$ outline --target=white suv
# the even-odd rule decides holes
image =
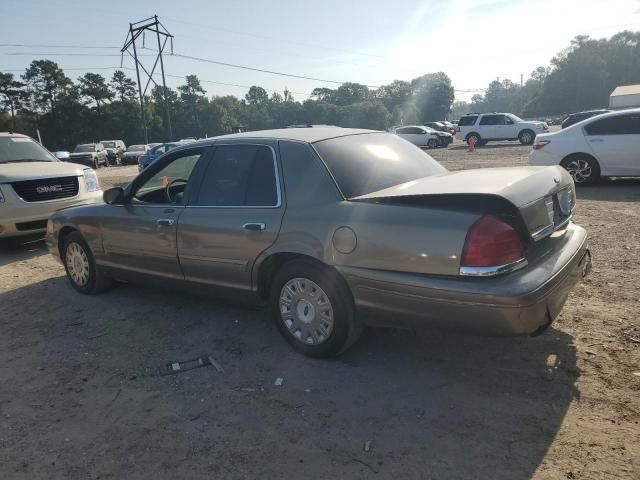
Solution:
[[[102,202],[102,193],[100,189],[96,172],[90,168],[71,163],[61,162],[47,150],[28,136],[0,131],[0,243],[7,243],[7,239],[45,232],[49,215],[57,210],[77,205]]]
[[[547,124],[543,122],[527,121],[521,119],[514,114],[506,113],[486,113],[482,114],[474,113],[462,116],[459,121],[456,134],[456,138],[468,142],[472,141],[477,145],[485,145],[488,141],[501,140],[518,140],[525,145],[532,145],[537,134],[547,132],[548,128]]]

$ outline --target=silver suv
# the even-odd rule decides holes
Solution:
[[[77,205],[101,202],[102,196],[96,173],[90,168],[59,161],[47,150],[34,140],[25,135],[0,132],[0,240],[45,232],[49,215],[59,209]]]

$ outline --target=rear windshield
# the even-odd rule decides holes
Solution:
[[[114,142],[108,141],[110,142],[102,142],[102,143],[105,148],[114,148],[116,147],[115,142]]]
[[[133,145],[128,148],[127,151],[131,152],[134,151],[143,151],[145,150],[145,146],[143,145]]]
[[[49,161],[53,162],[58,160],[54,157],[45,149],[41,145],[27,137],[0,137],[0,164],[13,162],[44,161]]]
[[[469,126],[474,125],[476,121],[478,116],[476,115],[472,115],[474,116],[467,116],[461,117],[458,123],[458,126]]]
[[[92,152],[95,150],[95,146],[92,144],[80,144],[82,145],[77,145],[74,150],[74,153]]]
[[[346,198],[353,198],[414,180],[445,172],[445,168],[422,150],[398,136],[384,133],[374,133],[370,134],[353,135],[316,142],[314,146],[335,179],[340,189]]]

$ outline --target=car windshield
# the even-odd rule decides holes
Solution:
[[[73,152],[76,153],[92,152],[95,151],[95,146],[92,144],[82,144],[76,146]]]
[[[518,116],[513,114],[509,114],[508,117],[510,117],[515,123],[524,122],[524,120],[519,117]]]
[[[58,160],[39,144],[27,137],[0,137],[0,163],[36,161],[41,162],[54,162]]]
[[[130,146],[127,150],[129,152],[137,152],[146,150],[144,145],[132,145],[134,146]]]
[[[335,179],[340,189],[346,198],[353,198],[414,180],[445,172],[445,168],[422,150],[398,136],[384,133],[371,133],[373,134],[352,135],[325,140],[315,143],[314,146]]]
[[[116,147],[115,142],[111,142],[107,141],[108,142],[102,142],[102,143],[105,148],[114,148]]]

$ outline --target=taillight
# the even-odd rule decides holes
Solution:
[[[520,236],[512,226],[492,215],[484,215],[474,223],[468,232],[462,257],[461,267],[498,267],[512,264],[523,260],[525,256],[524,248]],[[494,273],[501,273],[499,270]]]
[[[535,150],[539,150],[541,149],[550,143],[552,142],[548,140],[539,139],[541,140],[537,140],[532,147]]]

